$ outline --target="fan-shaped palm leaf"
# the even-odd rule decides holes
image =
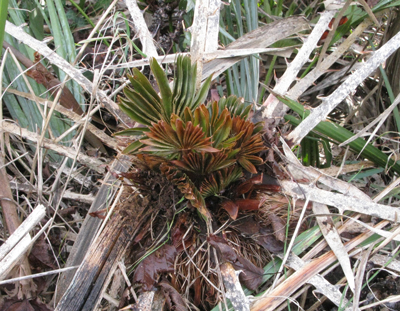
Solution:
[[[186,155],[183,155],[182,160],[178,161],[178,160],[171,162],[183,170],[188,171],[194,173],[198,175],[207,175],[212,172],[219,170],[232,165],[236,163],[236,159],[229,159],[228,154],[224,152],[213,153],[206,153],[190,153]]]
[[[244,120],[239,117],[234,117],[232,129],[233,133],[242,133],[242,135],[236,142],[235,148],[240,149],[237,154],[236,157],[237,160],[242,167],[251,173],[256,174],[257,172],[255,165],[261,165],[264,161],[259,157],[255,155],[265,149],[262,139],[259,127],[257,124],[253,124],[252,122]]]
[[[219,111],[218,103],[214,102],[211,106],[211,110],[207,109],[205,105],[200,105],[193,113],[187,108],[185,109],[184,114],[184,120],[193,122],[194,125],[200,125],[205,133],[212,138],[213,147],[220,149],[230,149],[234,146],[236,141],[241,137],[242,133],[238,133],[232,137],[232,118],[227,108],[225,108],[221,111]]]
[[[250,111],[251,109],[251,105],[245,105],[243,101],[243,98],[239,98],[233,95],[232,95],[227,98],[223,97],[218,101],[219,112],[222,112],[222,110],[227,109],[230,113],[232,117],[238,116],[242,118],[243,119],[247,119]]]
[[[218,152],[219,150],[211,146],[211,138],[206,136],[200,126],[193,126],[192,122],[187,122],[185,125],[182,120],[176,119],[173,127],[164,121],[160,121],[156,124],[155,124],[150,128],[150,132],[146,133],[149,139],[140,141],[147,146],[139,150],[142,152],[153,152],[161,156],[164,156],[168,158],[180,158],[182,154],[185,154],[191,151],[194,152]]]

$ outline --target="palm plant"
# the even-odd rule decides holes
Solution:
[[[116,133],[116,135],[131,135],[139,137],[125,148],[124,152],[136,155],[139,160],[144,158],[158,164],[147,169],[155,168],[173,182],[187,199],[206,217],[210,216],[205,204],[204,198],[220,194],[231,184],[241,178],[245,171],[256,174],[256,166],[264,162],[258,155],[265,148],[262,139],[262,124],[255,124],[248,120],[251,107],[244,105],[243,100],[234,96],[223,98],[208,105],[204,104],[211,81],[211,76],[207,79],[200,89],[196,92],[196,65],[192,65],[190,57],[178,56],[173,89],[170,88],[168,78],[155,59],[151,59],[150,66],[160,91],[160,97],[145,76],[138,69],[133,69],[133,76],[129,77],[132,87],[126,87],[124,91],[125,97],[120,99],[120,107],[129,116],[138,123],[136,127]]]

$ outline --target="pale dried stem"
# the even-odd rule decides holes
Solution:
[[[318,60],[317,66],[318,66],[320,62],[324,59],[326,52],[335,33],[341,19],[343,15],[346,11],[350,4],[351,4],[352,0],[347,0],[337,15],[332,25],[332,31],[329,32],[321,51],[320,56]]]
[[[191,42],[190,51],[192,64],[197,63],[197,82],[196,89],[199,89],[201,84],[201,79],[203,72],[203,55],[207,52],[213,52],[217,50],[218,46],[219,22],[219,14],[221,2],[220,0],[207,0],[203,1],[196,1],[194,12],[193,23],[190,29],[192,37],[191,38]]]
[[[156,47],[153,42],[153,38],[147,26],[142,13],[139,8],[136,0],[124,0],[129,10],[131,17],[131,19],[135,29],[135,31],[138,35],[143,47],[143,53],[147,55],[148,58],[158,56]]]
[[[325,11],[321,16],[317,24],[299,51],[295,58],[288,66],[285,72],[275,86],[273,90],[278,93],[283,94],[285,93],[296,78],[303,65],[308,61],[310,55],[314,50],[323,33],[327,29],[328,25],[335,13],[335,11]],[[271,93],[263,104],[267,108],[263,113],[263,118],[282,118],[283,116],[281,112],[283,109],[283,104]]]
[[[105,164],[97,159],[87,156],[72,148],[59,145],[52,142],[49,139],[45,138],[43,140],[43,147],[54,151],[60,154],[68,157],[73,159],[77,156],[77,161],[102,174],[105,170]],[[0,130],[20,136],[29,140],[33,142],[37,142],[40,137],[35,133],[31,132],[16,125],[7,121],[3,121],[0,125]]]
[[[93,92],[94,85],[77,69],[48,47],[42,42],[37,40],[26,33],[20,28],[7,21],[6,22],[5,31],[12,36],[47,58],[49,62],[57,66],[80,85],[84,89],[89,93]],[[111,113],[118,117],[121,122],[130,122],[130,119],[124,114],[120,110],[117,104],[110,99],[104,91],[98,91],[97,94],[100,100]]]
[[[355,72],[328,97],[323,100],[320,106],[311,111],[310,115],[288,135],[288,139],[292,141],[295,144],[299,144],[302,139],[322,121],[326,119],[327,115],[340,103],[347,97],[349,93],[355,90],[364,79],[365,79],[386,60],[393,53],[400,47],[400,32],[399,32],[377,51],[364,63],[362,67]]]

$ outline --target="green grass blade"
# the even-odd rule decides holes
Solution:
[[[40,10],[33,1],[27,1],[29,10],[30,8],[29,17],[29,26],[33,33],[36,39],[40,40],[41,42],[44,38],[44,19],[41,11]]]
[[[5,25],[7,17],[8,7],[8,0],[0,0],[0,46],[2,46],[3,40],[4,39]]]
[[[400,174],[400,165],[398,164],[377,148],[370,144],[366,145],[366,141],[362,138],[358,138],[350,143],[349,146],[354,152],[359,153],[364,157],[381,167],[391,169]],[[326,121],[321,122],[315,127],[314,131],[318,132],[326,136],[339,143],[343,142],[354,136],[354,134],[346,129],[332,122]],[[311,113],[300,104],[292,100],[278,96],[279,100],[284,103],[301,116],[305,117]],[[293,116],[287,115],[284,118],[297,126],[301,121]]]

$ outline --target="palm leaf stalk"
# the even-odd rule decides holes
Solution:
[[[120,98],[120,108],[131,118],[136,121],[138,126],[114,134],[138,137],[124,149],[124,153],[134,154],[139,159],[146,159],[158,164],[149,169],[155,168],[173,182],[185,197],[206,217],[211,217],[205,205],[204,198],[220,194],[231,184],[243,176],[244,171],[257,174],[256,166],[262,164],[263,160],[257,155],[265,148],[262,139],[262,123],[255,124],[248,120],[251,107],[245,106],[242,99],[232,96],[208,104],[204,104],[211,82],[210,76],[196,93],[196,65],[192,65],[189,57],[179,56],[177,60],[173,88],[169,86],[168,77],[155,59],[150,59],[150,66],[161,94],[158,94],[149,81],[138,69],[133,68],[133,75],[129,77],[132,86],[124,89],[125,97]]]

